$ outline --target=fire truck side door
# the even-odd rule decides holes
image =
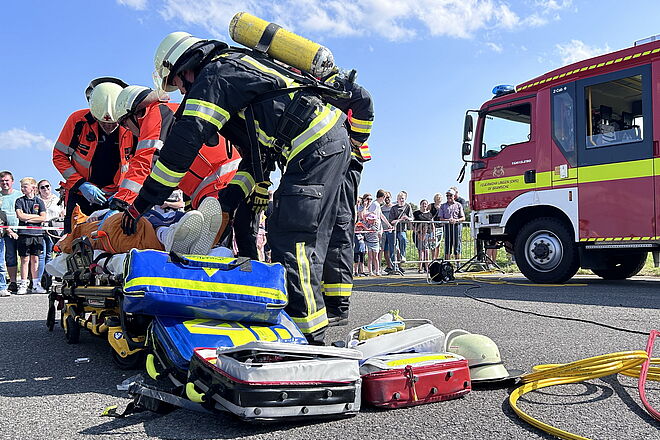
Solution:
[[[655,236],[655,210],[651,99],[651,66],[642,66],[576,81],[577,137],[577,155],[580,229],[579,234],[581,241],[610,241],[649,240]]]
[[[535,96],[531,95],[496,105],[481,111],[477,129],[478,134],[475,140],[475,159],[479,161],[479,166],[472,166],[472,178],[474,182],[473,195],[473,205],[476,210],[505,207],[517,196],[527,191],[535,189],[537,185],[536,164],[536,151],[532,121],[535,107]]]

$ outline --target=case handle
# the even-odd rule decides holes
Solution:
[[[230,262],[227,263],[215,261],[204,261],[192,259],[184,255],[171,251],[169,254],[170,261],[190,267],[209,268],[213,268],[228,271],[240,267],[240,271],[248,272],[252,272],[251,259],[244,257],[239,257]]]

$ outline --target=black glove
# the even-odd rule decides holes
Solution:
[[[109,201],[109,209],[122,212],[126,211],[129,206],[130,205],[126,202],[113,196]]]
[[[269,181],[264,181],[256,184],[250,201],[252,206],[252,210],[257,214],[263,211],[267,208],[269,200],[268,188],[273,184]]]
[[[136,232],[138,221],[142,214],[136,209],[134,205],[129,205],[123,214],[121,223],[121,227],[124,233],[125,234],[130,236]]]

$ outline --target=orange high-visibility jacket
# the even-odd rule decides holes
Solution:
[[[65,124],[53,149],[53,163],[65,180],[62,186],[68,190],[78,187],[88,179],[91,174],[91,164],[97,145],[100,126],[88,109],[82,109],[71,114]],[[117,146],[120,150],[120,167],[116,172],[112,185],[101,188],[107,194],[114,194],[117,190],[125,172],[128,168],[128,161],[134,152],[135,138],[129,130],[119,127],[119,141]]]
[[[144,116],[137,120],[140,130],[135,153],[128,163],[128,169],[121,182],[119,190],[115,197],[128,203],[132,203],[139,193],[143,183],[150,173],[155,161],[154,156],[160,149],[174,120],[174,114],[178,108],[178,104],[155,101],[146,107]]]
[[[205,145],[200,149],[188,172],[187,172],[177,186],[191,199],[191,205],[193,209],[196,209],[204,198],[209,196],[217,197],[218,192],[229,184],[236,172],[241,161],[241,157],[236,149],[223,137],[219,135],[219,144],[213,147]]]
[[[128,168],[116,197],[131,204],[139,193],[145,180],[150,174],[157,155],[174,121],[179,104],[173,103],[155,102],[145,107],[145,115],[137,120],[140,132],[135,153],[128,163]],[[202,199],[210,194],[217,195],[218,191],[226,186],[233,177],[240,162],[241,157],[233,146],[228,147],[224,138],[219,137],[219,145],[211,147],[204,145],[197,155],[190,168],[179,183],[178,187],[191,199],[193,209],[197,208]]]

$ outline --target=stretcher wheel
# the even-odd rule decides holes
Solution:
[[[51,302],[49,305],[47,316],[46,325],[48,329],[48,331],[53,331],[55,323],[55,318],[56,310],[55,305]]]
[[[48,290],[52,285],[52,276],[51,276],[45,272],[44,273],[41,278],[41,284],[44,289]]]
[[[79,342],[80,334],[80,327],[76,321],[74,316],[70,315],[65,318],[65,336],[67,343],[72,344],[76,344]]]
[[[137,352],[126,357],[121,357],[115,350],[111,348],[111,352],[113,361],[118,368],[122,370],[133,370],[140,369],[144,368],[145,364],[145,351],[143,350]]]

